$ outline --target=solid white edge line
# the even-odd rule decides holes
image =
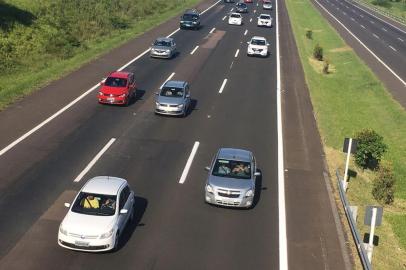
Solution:
[[[222,84],[219,90],[220,95],[223,91],[227,82],[227,79],[224,79]]]
[[[189,171],[195,155],[198,149],[200,143],[197,140],[194,144],[194,145],[188,159],[184,169],[180,178],[179,181],[180,184],[183,184],[185,181]]]
[[[160,87],[161,90],[163,86],[166,82],[167,82],[172,79],[175,74],[175,72],[171,73],[168,77],[162,84]]]
[[[217,28],[212,28],[210,32],[208,33],[212,34],[215,30]]]
[[[33,128],[5,147],[0,151],[0,156],[4,155],[7,152],[19,143],[34,133],[48,123],[58,116],[71,107],[90,93],[100,86],[100,83],[93,86],[61,109],[49,117]],[[143,52],[121,67],[116,70],[121,71],[140,58],[150,51],[150,47]],[[215,6],[223,0],[219,0],[213,4],[200,14],[203,14]],[[170,37],[181,29],[178,28],[166,37]]]
[[[279,230],[279,270],[287,270],[288,268],[287,238],[286,223],[286,216],[285,193],[284,163],[283,136],[282,114],[281,93],[281,74],[280,67],[279,34],[279,27],[278,0],[275,1],[276,5],[276,49],[277,71],[277,87],[276,91],[277,95],[277,119],[278,141],[278,208]]]
[[[237,57],[239,53],[239,49],[237,49],[234,57],[236,58]]]
[[[198,45],[191,51],[190,55],[191,54],[192,56],[199,47],[199,45]]]
[[[336,21],[352,36],[372,55],[389,71],[405,86],[406,86],[406,82],[398,75],[382,60],[374,53],[373,53],[371,49],[370,49],[357,37],[340,21],[333,15],[323,6],[316,0],[313,0],[326,12]]]
[[[74,182],[79,182],[90,170],[100,158],[109,148],[116,140],[116,138],[111,138],[110,140],[99,152],[90,162],[84,169],[74,180]]]

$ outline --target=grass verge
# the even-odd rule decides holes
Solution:
[[[395,198],[396,202],[393,206],[384,208],[384,224],[377,229],[377,234],[380,238],[380,244],[375,248],[373,263],[375,269],[404,269],[406,254],[405,248],[406,232],[401,226],[406,218],[403,206],[406,200],[406,154],[406,112],[388,93],[384,86],[371,71],[345,43],[341,38],[309,1],[286,0],[289,14],[310,93],[317,121],[327,156],[329,167],[333,176],[335,168],[343,168],[344,156],[341,152],[342,144],[345,137],[353,136],[356,132],[364,128],[372,128],[382,135],[390,148],[383,158],[393,163],[394,171],[397,181]],[[359,171],[350,183],[348,193],[351,203],[359,206],[359,230],[361,234],[368,233],[368,227],[362,226],[364,206],[378,204],[371,196],[373,173]],[[324,58],[328,60],[332,68],[329,74],[323,74],[321,62],[313,60],[313,48],[318,43],[324,48]],[[313,39],[308,39],[305,32],[310,29],[313,33]],[[393,256],[395,249],[397,256]]]
[[[87,43],[87,49],[79,52],[71,58],[65,60],[57,59],[52,60],[48,59],[43,63],[33,63],[32,67],[26,68],[23,70],[17,70],[11,74],[0,75],[0,79],[3,87],[0,90],[0,110],[2,110],[10,104],[57,79],[60,78],[94,59],[123,44],[174,16],[183,10],[194,5],[201,0],[184,0],[181,5],[176,6],[176,8],[168,9],[163,12],[149,16],[139,21],[130,28],[125,30],[118,30],[112,33],[106,38],[99,38]]]
[[[402,23],[406,23],[406,2],[402,0],[397,2],[395,1],[383,0],[379,1],[375,0],[358,0],[356,1],[361,2],[370,7],[375,8],[384,12],[384,14],[386,13],[391,14],[400,19]]]

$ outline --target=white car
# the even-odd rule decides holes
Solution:
[[[263,4],[263,9],[266,10],[272,10],[273,7],[271,2],[269,1],[264,1]]]
[[[228,24],[235,25],[242,25],[242,23],[243,19],[241,14],[237,13],[231,13],[229,16],[228,20]]]
[[[267,14],[260,14],[258,17],[257,26],[273,27],[272,26],[272,19],[271,15]]]
[[[261,56],[265,57],[268,56],[268,48],[269,44],[265,38],[263,38],[265,37],[255,36],[251,38],[252,39],[248,42],[247,55],[250,56]]]
[[[99,176],[91,179],[86,183],[76,196],[72,204],[64,203],[69,210],[59,227],[58,238],[58,244],[63,247],[68,249],[92,252],[99,252],[117,249],[120,235],[129,221],[134,219],[134,207],[135,197],[126,180],[120,178],[107,176]]]

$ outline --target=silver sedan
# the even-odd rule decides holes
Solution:
[[[150,55],[151,57],[164,58],[172,58],[176,53],[176,45],[173,38],[170,38],[162,37],[155,40],[150,50]]]

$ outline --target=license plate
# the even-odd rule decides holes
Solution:
[[[106,99],[108,100],[106,101],[113,102],[115,101],[115,98],[111,97]]]
[[[87,242],[79,241],[75,241],[75,245],[80,246],[85,246],[83,247],[89,246],[89,243]]]

